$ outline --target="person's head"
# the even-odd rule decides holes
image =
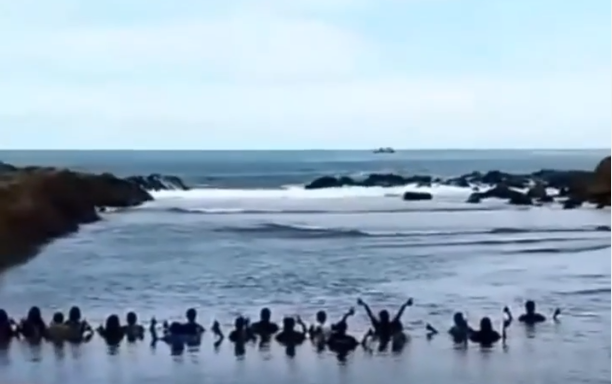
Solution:
[[[386,310],[381,310],[379,313],[379,321],[382,323],[389,323],[390,321],[390,315],[388,311]]]
[[[236,330],[244,330],[245,326],[246,326],[246,322],[244,318],[245,317],[240,316],[236,318],[234,324]]]
[[[271,318],[271,310],[268,308],[262,308],[260,312],[260,320],[263,322],[270,322]]]
[[[75,306],[71,307],[73,308],[70,308],[68,317],[70,322],[80,322],[81,318],[81,311],[79,307]]]
[[[197,317],[197,313],[195,309],[193,308],[189,308],[186,313],[186,317],[189,322],[195,322]]]
[[[348,326],[347,326],[346,322],[342,321],[335,325],[334,330],[334,332],[341,335],[345,335],[347,331]]]
[[[461,327],[465,326],[466,322],[464,317],[462,313],[458,312],[454,314],[453,319],[455,326],[460,327]]]
[[[126,322],[128,326],[134,326],[136,325],[138,320],[137,317],[136,313],[132,312],[129,312],[126,316]]]
[[[493,328],[492,323],[490,318],[486,317],[485,317],[481,319],[480,326],[480,331],[485,332],[489,332],[493,331]]]
[[[290,317],[285,317],[283,320],[283,329],[287,331],[291,331],[294,330],[296,322],[294,318]]]
[[[110,330],[114,331],[120,328],[121,327],[120,322],[119,316],[113,314],[108,317],[106,321],[105,327],[107,331],[111,331]]]
[[[325,323],[327,319],[327,315],[325,311],[321,310],[316,313],[316,320],[319,324],[323,324]]]
[[[525,309],[526,313],[531,314],[535,313],[536,309],[536,305],[534,301],[530,300],[525,303]]]
[[[65,320],[64,315],[62,312],[55,312],[52,319],[53,323],[58,324],[63,324]]]
[[[10,322],[8,314],[4,309],[0,309],[0,325],[4,325],[9,323]]]
[[[39,307],[34,306],[30,308],[30,309],[27,316],[27,320],[30,322],[39,322],[42,320],[42,316],[41,311]]]

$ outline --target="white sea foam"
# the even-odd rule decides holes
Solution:
[[[220,199],[224,200],[231,199],[325,199],[342,199],[347,198],[370,197],[401,196],[405,191],[428,192],[435,196],[466,196],[471,193],[471,189],[440,185],[435,185],[431,187],[418,187],[414,185],[387,188],[377,187],[353,187],[331,188],[312,190],[307,190],[300,186],[289,186],[277,189],[230,189],[202,188],[183,191],[174,190],[151,192],[152,196],[157,200],[168,199],[184,199],[209,200]]]

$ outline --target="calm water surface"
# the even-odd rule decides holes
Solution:
[[[564,211],[554,207],[516,209],[495,201],[476,206],[464,204],[468,191],[444,187],[433,188],[434,202],[402,202],[398,197],[404,189],[354,188],[306,192],[298,186],[323,173],[355,174],[382,170],[447,175],[494,168],[512,171],[530,171],[542,168],[593,168],[602,154],[590,152],[421,152],[377,156],[358,152],[205,153],[1,152],[2,159],[19,163],[48,163],[127,174],[159,171],[178,174],[199,188],[191,191],[159,193],[155,202],[127,212],[109,213],[102,222],[85,227],[80,233],[52,244],[31,263],[0,275],[0,305],[19,317],[32,305],[40,305],[46,313],[80,304],[90,322],[100,324],[109,313],[136,310],[142,318],[179,319],[187,307],[195,306],[207,327],[216,318],[228,327],[237,313],[255,317],[263,304],[271,306],[278,321],[284,315],[298,314],[310,321],[320,307],[339,317],[360,296],[377,308],[395,308],[409,297],[415,297],[415,306],[407,311],[405,321],[413,339],[402,355],[379,355],[357,351],[342,364],[333,356],[316,354],[308,344],[298,349],[296,358],[289,358],[280,346],[264,352],[251,347],[245,356],[237,359],[228,343],[215,352],[210,335],[199,350],[174,358],[165,346],[125,345],[112,353],[97,340],[85,346],[57,348],[47,345],[37,349],[16,343],[0,356],[1,383],[254,383],[345,383],[356,384],[408,382],[439,383],[609,383],[610,371],[610,233],[596,231],[597,226],[610,224],[610,211],[582,210]],[[428,342],[423,329],[428,322],[444,330],[455,310],[464,310],[472,321],[489,314],[500,324],[502,307],[510,304],[517,314],[528,297],[537,300],[544,314],[563,307],[561,324],[545,323],[533,333],[516,324],[510,329],[507,348],[456,350],[443,335]],[[351,331],[360,336],[367,326],[365,315],[360,312],[350,322]]]

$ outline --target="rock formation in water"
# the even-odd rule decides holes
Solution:
[[[0,163],[0,270],[22,262],[36,253],[39,247],[54,239],[77,231],[81,225],[100,220],[99,212],[109,207],[118,208],[135,207],[154,198],[147,192],[147,188],[155,181],[167,180],[159,175],[142,178],[143,182],[133,178],[123,179],[107,173],[101,174],[81,173],[63,169],[36,167],[26,167],[20,168],[4,163]],[[169,178],[172,182],[173,188],[188,188],[178,179]]]
[[[150,191],[173,190],[187,190],[191,189],[183,182],[183,180],[176,176],[163,175],[157,174],[152,174],[147,176],[132,176],[125,178],[128,180],[138,185],[144,189]]]
[[[394,187],[410,185],[416,185],[422,187],[428,187],[435,183],[448,186],[477,189],[468,198],[467,203],[479,203],[483,200],[493,198],[504,200],[513,205],[527,205],[552,203],[559,197],[566,199],[561,202],[565,209],[575,208],[587,203],[591,203],[601,207],[610,206],[610,157],[606,157],[597,167],[595,171],[575,170],[542,170],[527,174],[514,174],[496,170],[489,171],[485,173],[475,172],[448,179],[441,179],[426,175],[404,176],[392,173],[384,174],[375,173],[359,179],[345,176],[322,176],[305,185],[305,189],[314,189],[335,188],[351,186],[370,187]],[[417,200],[430,199],[423,194],[410,192],[403,196],[404,200]],[[549,189],[559,190],[559,196],[549,196]]]
[[[611,159],[609,155],[599,163],[595,170],[595,174],[594,179],[589,190],[590,198],[591,201],[599,206],[610,206],[611,190],[611,169],[610,165]]]

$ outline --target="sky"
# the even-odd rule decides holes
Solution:
[[[0,149],[359,149],[386,146],[413,149],[478,148],[610,148],[612,114],[611,3],[606,0],[573,1],[543,0],[107,0],[0,0]]]

